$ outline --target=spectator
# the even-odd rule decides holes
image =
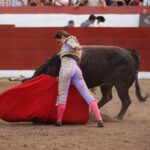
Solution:
[[[27,6],[28,4],[28,0],[12,0],[12,6]]]
[[[80,26],[83,27],[94,27],[94,23],[96,18],[95,15],[91,14],[88,19],[89,20],[87,20],[83,22],[82,22]]]
[[[88,0],[87,5],[88,6],[101,6],[106,7],[107,5],[105,0]]]
[[[42,4],[41,0],[29,0],[29,5],[32,6],[41,6]]]
[[[75,24],[73,20],[69,20],[67,25],[64,27],[74,27],[74,23]]]
[[[139,6],[140,2],[140,0],[130,0],[129,4],[127,5],[138,6]]]
[[[113,0],[104,0],[106,1],[106,5],[109,6],[111,6],[113,4]]]
[[[126,5],[127,0],[112,0],[112,5],[119,6],[121,6]]]
[[[96,17],[97,21],[97,27],[105,27],[105,23],[103,22],[105,22],[105,18],[102,16],[98,16]]]
[[[150,0],[143,0],[143,6],[150,6]]]
[[[11,5],[11,0],[0,0],[0,6],[11,6],[12,4]]]
[[[44,6],[51,5],[52,5],[52,1],[54,0],[43,0],[43,4]]]
[[[85,6],[88,2],[88,0],[78,0],[74,5],[76,8],[80,6]]]
[[[81,1],[79,0],[69,0],[69,4],[70,6],[74,6],[79,5],[77,4]]]
[[[53,5],[60,6],[68,6],[70,4],[70,0],[53,0]]]

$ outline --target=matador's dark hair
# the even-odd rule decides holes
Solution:
[[[69,37],[70,35],[70,34],[63,30],[59,30],[61,31],[56,32],[55,36],[55,40],[57,37],[57,39],[61,39],[63,37],[61,36]]]

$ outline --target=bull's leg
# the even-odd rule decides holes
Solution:
[[[100,101],[98,103],[98,107],[101,108],[103,106],[112,99],[112,89],[113,85],[109,84],[105,85],[100,86],[100,87],[102,93],[102,97]]]
[[[119,98],[121,99],[121,103],[122,103],[121,109],[118,115],[117,114],[117,119],[119,119],[119,120],[123,119],[124,116],[128,108],[131,103],[130,96],[129,98],[128,89],[130,89],[125,87],[124,89],[124,86],[119,85],[119,87],[116,87],[118,94]]]

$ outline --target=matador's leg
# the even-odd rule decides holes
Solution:
[[[73,64],[69,61],[66,60],[68,59],[64,59],[62,62],[62,64],[59,75],[58,91],[57,106],[58,104],[57,115],[57,121],[56,125],[61,125],[62,120],[64,112],[66,107],[66,103],[68,94],[68,91],[70,84],[73,73]]]
[[[78,90],[81,95],[89,105],[89,106],[94,113],[95,117],[98,122],[98,126],[101,127],[103,127],[102,117],[101,116],[100,111],[98,107],[94,97],[93,97],[89,91],[87,86],[83,78],[81,70],[78,68],[78,70],[74,76],[72,80],[75,86]]]

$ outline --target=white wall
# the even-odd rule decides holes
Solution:
[[[20,77],[18,76],[22,75],[26,77],[31,77],[33,75],[34,71],[35,70],[0,70],[0,77]],[[150,72],[139,72],[138,77],[140,79],[150,79]]]
[[[86,20],[90,16],[88,15],[79,15],[61,14],[0,14],[0,24],[15,24],[17,28],[18,27],[62,27],[66,25],[69,20],[74,20],[75,22],[75,26],[78,27],[79,27],[82,22]],[[139,21],[140,15],[138,14],[116,14],[104,14],[103,16],[105,17],[106,21],[105,23],[107,27],[138,27],[139,25]],[[101,15],[103,14],[94,14],[97,16]]]

